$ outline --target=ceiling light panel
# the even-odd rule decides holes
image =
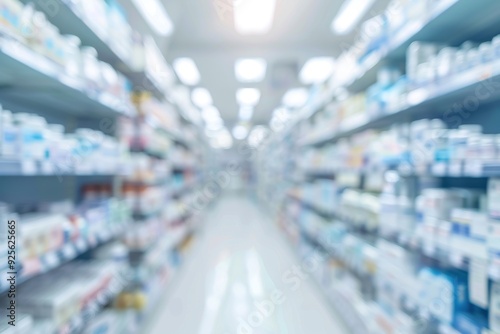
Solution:
[[[233,137],[237,140],[242,140],[246,138],[248,134],[248,130],[245,126],[241,125],[238,125],[234,127],[232,133],[233,133]]]
[[[153,30],[158,34],[162,36],[167,36],[171,34],[174,30],[174,26],[171,19],[162,3],[158,0],[131,0],[137,9]]]
[[[202,109],[207,107],[213,104],[213,100],[211,95],[209,91],[205,88],[196,88],[192,91],[191,96],[191,98],[194,104],[198,107]]]
[[[219,111],[216,107],[212,106],[208,106],[202,110],[202,118],[206,121],[204,122],[210,123],[222,121]]]
[[[173,66],[175,71],[180,81],[186,85],[193,86],[199,84],[200,80],[200,74],[198,69],[194,61],[190,58],[179,58],[173,61]]]
[[[317,84],[325,82],[333,74],[335,63],[334,59],[329,57],[315,57],[317,58],[312,58],[307,61],[300,72],[299,77],[301,82],[306,85],[313,84]]]
[[[254,107],[255,106],[259,103],[261,95],[260,90],[259,90],[255,88],[241,88],[243,89],[238,89],[236,95],[236,99],[239,105],[242,106]]]
[[[345,0],[339,11],[335,17],[331,25],[331,28],[333,32],[339,35],[344,35],[350,33],[363,17],[371,7],[376,0]]]
[[[309,97],[308,90],[304,88],[294,88],[286,92],[283,98],[283,103],[286,107],[291,108],[299,108],[305,105]]]
[[[273,23],[276,4],[276,0],[242,0],[238,1],[234,1],[234,18],[235,28],[238,33],[244,35],[254,35],[265,34],[271,30]]]
[[[244,83],[255,82],[261,82],[265,78],[267,67],[267,63],[264,59],[260,58],[249,58],[245,59],[238,59],[235,64],[235,73],[236,79],[240,82]]]

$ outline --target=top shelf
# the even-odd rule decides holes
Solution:
[[[119,47],[119,41],[114,41],[95,23],[91,20],[86,18],[79,8],[75,5],[74,1],[68,0],[55,0],[56,5],[54,7],[58,11],[52,10],[57,14],[50,13],[50,9],[38,5],[38,9],[45,12],[48,16],[53,24],[58,27],[63,34],[71,34],[79,37],[83,45],[87,45],[96,49],[99,55],[99,59],[111,65],[117,70],[124,74],[133,84],[138,89],[150,91],[158,98],[164,98],[165,94],[155,81],[147,73],[135,69],[130,58],[130,52],[125,49]]]
[[[500,96],[488,90],[498,88],[496,83],[500,78],[500,60],[492,63],[483,65],[460,74],[427,85],[409,92],[405,103],[395,110],[382,110],[378,116],[369,117],[367,113],[353,119],[349,119],[334,127],[328,126],[320,132],[315,132],[299,140],[299,146],[317,146],[336,141],[367,129],[382,128],[398,122],[406,122],[427,117],[450,117],[454,114],[447,114],[445,106],[452,106],[454,102],[471,96],[476,97],[479,92],[486,90],[486,94],[479,100],[484,105],[499,101]]]
[[[2,87],[0,94],[3,103],[7,105],[23,105],[31,107],[37,110],[61,111],[87,117],[120,116],[133,116],[135,111],[130,103],[121,101],[116,97],[109,94],[88,91],[81,80],[66,75],[59,66],[43,56],[38,54],[19,42],[6,38],[0,37],[0,64],[2,68],[0,72],[0,83]]]
[[[491,38],[487,29],[497,25],[500,14],[500,7],[496,0],[480,0],[476,1],[462,0],[443,0],[441,4],[437,7],[426,17],[414,22],[406,24],[403,28],[387,36],[387,42],[376,51],[366,56],[359,66],[357,73],[345,86],[348,91],[355,93],[363,91],[376,82],[378,71],[388,62],[398,62],[404,60],[407,49],[412,42],[419,41],[438,42],[449,43],[453,45],[460,44],[466,39],[476,39]],[[460,19],[460,28],[456,26],[457,19]]]

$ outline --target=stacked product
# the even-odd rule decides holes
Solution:
[[[112,261],[87,261],[83,262],[73,262],[35,280],[29,281],[18,288],[17,305],[19,312],[31,315],[35,320],[34,326],[29,333],[47,333],[59,330],[75,330],[76,320],[80,318],[96,304],[102,303],[103,299],[111,297],[109,291],[116,291],[120,281],[120,272],[121,268]]]
[[[127,162],[127,148],[112,137],[102,132],[84,128],[78,129],[73,134],[65,133],[64,126],[57,124],[48,124],[45,118],[34,114],[20,113],[12,113],[7,110],[0,110],[0,158],[21,161],[39,162],[51,169],[45,169],[45,172],[49,171],[56,174],[117,174]]]
[[[130,184],[124,184],[122,191],[125,200],[134,213],[141,216],[147,216],[155,214],[161,211],[164,205],[164,203],[168,198],[168,191],[162,186],[151,186],[139,184],[138,185]]]
[[[17,244],[19,262],[23,265],[22,275],[26,277],[43,272],[62,262],[70,260],[87,249],[92,243],[97,242],[101,239],[107,239],[116,234],[130,222],[130,212],[124,203],[115,199],[97,199],[84,201],[80,206],[75,208],[69,203],[59,204],[55,203],[44,208],[45,213],[38,213],[21,215],[19,219],[21,223],[18,227]],[[67,214],[58,214],[51,212],[67,212]]]
[[[107,101],[111,97],[114,102],[120,101],[121,105],[127,104],[127,108],[131,106],[130,99],[131,86],[127,79],[108,64],[98,60],[98,55],[96,50],[90,47],[81,47],[79,37],[68,35],[62,35],[57,27],[50,23],[44,13],[37,11],[32,3],[25,5],[19,0],[1,0],[0,5],[0,32],[7,36],[24,44],[35,53],[50,59],[57,67],[56,73],[64,73],[72,79],[76,80],[81,88],[92,94],[102,94]],[[84,7],[88,9],[93,8],[101,8],[100,4],[105,5],[105,1],[80,2],[98,7]],[[100,13],[107,13],[106,8],[101,12],[97,10],[93,12],[98,14],[92,16],[92,23],[102,17]],[[102,22],[98,26],[105,27],[107,22]]]

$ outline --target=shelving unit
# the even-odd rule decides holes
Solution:
[[[270,211],[304,258],[317,253],[326,255],[319,272],[314,273],[323,292],[353,333],[461,333],[466,323],[479,332],[496,333],[491,289],[499,283],[499,262],[495,252],[496,230],[500,224],[491,207],[495,182],[500,176],[500,145],[495,141],[500,131],[498,124],[498,85],[500,64],[496,47],[490,57],[480,58],[472,65],[441,74],[437,71],[419,82],[403,75],[389,84],[380,82],[379,73],[387,68],[404,70],[409,46],[416,41],[457,48],[470,39],[472,49],[481,43],[483,53],[500,32],[496,24],[500,8],[494,1],[443,0],[434,2],[418,19],[409,20],[396,30],[384,30],[376,40],[363,44],[366,50],[351,50],[355,57],[355,68],[343,69],[314,92],[308,105],[294,112],[296,116],[260,153],[258,166],[260,198],[264,206],[272,199],[282,204]],[[454,280],[470,289],[463,309],[446,308],[446,315],[430,308],[431,301],[424,300],[424,290],[433,291],[437,279]],[[433,195],[453,196],[453,191],[473,192],[482,205],[458,201],[448,207],[446,202],[436,202],[436,208],[449,211],[436,213],[431,206]],[[463,157],[458,159],[457,129],[478,129],[477,125],[483,126],[462,141],[465,148],[477,138],[477,156],[464,149]],[[419,125],[429,137],[416,135]],[[282,154],[271,162],[265,157]],[[484,294],[479,297],[478,290],[485,286]],[[423,276],[429,272],[429,281],[424,282]],[[457,112],[465,105],[467,113]],[[489,199],[490,211],[484,204]]]
[[[20,43],[6,38],[0,38],[0,61],[2,68],[0,75],[0,82],[3,86],[0,92],[1,103],[15,106],[22,105],[42,110],[58,110],[78,116],[108,117],[127,116],[134,116],[135,112],[131,104],[120,101],[108,95],[87,91],[81,79],[71,77],[65,74],[59,66],[43,56],[39,55]],[[30,90],[30,94],[25,93]]]
[[[189,207],[198,185],[203,182],[204,152],[207,147],[193,133],[198,129],[179,112],[184,107],[171,99],[176,78],[152,39],[144,35],[132,42],[115,39],[95,17],[89,17],[80,3],[68,0],[55,0],[49,4],[42,2],[34,3],[35,9],[42,12],[58,33],[73,35],[81,39],[81,45],[96,48],[98,60],[111,66],[117,77],[115,84],[120,87],[106,87],[104,78],[96,85],[82,73],[74,75],[44,49],[15,29],[0,29],[0,130],[3,137],[3,122],[8,122],[21,112],[43,117],[44,125],[56,123],[62,125],[61,146],[52,151],[48,143],[45,153],[27,157],[16,154],[18,150],[5,154],[0,150],[0,202],[5,202],[12,211],[5,213],[12,220],[16,212],[27,213],[43,211],[45,206],[63,214],[68,220],[61,246],[34,256],[24,254],[25,242],[29,231],[17,235],[18,249],[16,287],[21,298],[27,296],[22,287],[35,286],[39,281],[50,285],[50,280],[69,266],[82,262],[92,267],[94,258],[100,259],[99,252],[115,247],[124,247],[131,230],[147,233],[147,220],[156,220],[156,227],[162,226],[148,249],[126,248],[128,256],[124,269],[133,273],[118,282],[112,282],[62,326],[55,326],[51,317],[31,317],[38,333],[82,333],[95,324],[103,313],[133,313],[134,326],[127,326],[127,334],[134,334],[133,327],[141,328],[140,318],[146,317],[156,303],[149,299],[147,309],[125,303],[127,293],[137,297],[137,302],[162,295],[156,276],[140,280],[140,273],[147,269],[153,255],[168,283],[181,263],[184,243],[196,235],[196,219]],[[93,205],[104,200],[122,201],[128,208],[126,225],[106,225],[101,211],[93,211]],[[143,69],[136,66],[131,52],[121,46],[129,42],[137,43],[134,47],[152,49],[165,71],[160,78],[147,67],[156,66],[149,61]],[[150,96],[155,96],[160,117],[153,122],[144,122],[152,111],[135,104]],[[151,201],[144,192],[152,189],[160,195],[160,210],[152,210]],[[1,266],[0,296],[2,300],[10,287],[6,286],[4,267]],[[100,157],[93,157],[93,164],[88,164],[88,154],[97,146],[104,147]],[[135,126],[144,126],[152,137],[141,138]],[[27,124],[23,131],[38,130],[37,125]],[[22,230],[25,216],[20,214],[17,227]],[[152,284],[158,289],[150,294],[144,289]],[[83,228],[82,220],[93,222]],[[79,236],[68,238],[68,231]],[[95,224],[103,226],[96,231]],[[96,136],[89,140],[89,133]]]

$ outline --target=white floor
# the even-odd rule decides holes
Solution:
[[[292,283],[289,279],[290,269],[300,263],[277,227],[253,202],[242,195],[224,196],[207,214],[203,229],[195,242],[195,246],[175,282],[160,304],[153,322],[145,332],[149,334],[342,334],[349,332],[324,298],[312,278],[305,277]]]

